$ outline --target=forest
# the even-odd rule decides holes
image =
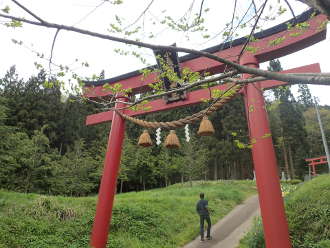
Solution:
[[[110,126],[110,122],[93,126],[85,126],[85,119],[87,115],[101,111],[98,105],[73,95],[65,95],[61,90],[55,79],[52,87],[47,87],[46,73],[42,71],[26,80],[21,79],[13,65],[0,80],[0,188],[21,192],[30,192],[53,195],[82,196],[97,194],[103,167],[103,162]],[[186,142],[184,128],[177,131],[181,144],[181,149],[167,149],[161,144],[146,148],[137,147],[137,140],[143,130],[132,123],[126,122],[126,135],[118,181],[117,192],[139,191],[154,188],[165,187],[171,184],[196,180],[243,179],[253,179],[253,168],[248,133],[243,96],[238,96],[210,117],[216,131],[213,137],[197,137],[198,124],[189,125],[190,141]],[[281,87],[265,92],[270,125],[278,162],[279,178],[283,171],[288,179],[303,179],[308,173],[308,167],[303,159],[325,155],[312,96],[306,84],[300,84],[297,96],[293,95],[290,86]],[[156,120],[169,121],[203,109],[207,103],[150,115],[142,117],[148,120]],[[319,106],[326,136],[330,138],[330,106]],[[269,70],[278,71],[282,70],[280,62],[276,60],[269,63]],[[325,166],[319,168],[321,173],[328,171]],[[166,131],[162,130],[162,142],[166,135]],[[151,133],[152,138],[155,142],[155,134]]]

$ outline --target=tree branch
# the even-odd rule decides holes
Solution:
[[[254,31],[263,12],[265,8],[266,4],[268,0],[266,0],[264,3],[260,13],[257,17],[257,18],[253,27],[251,30],[251,31],[245,43],[242,48],[240,53],[238,57],[240,59],[242,55],[243,54],[246,47],[250,41],[251,38],[254,33]]]
[[[289,2],[287,1],[289,0],[284,0],[288,6],[291,12],[291,14],[292,14],[295,21],[295,25],[297,21],[296,22],[296,17],[294,12]]]
[[[134,22],[130,24],[123,28],[123,30],[125,30],[137,23],[140,19],[148,10],[152,4],[153,4],[154,0],[151,0],[151,1],[145,9]]]
[[[128,44],[151,49],[156,50],[165,50],[174,51],[197,55],[205,57],[219,62],[228,65],[242,73],[246,73],[261,76],[270,79],[272,79],[290,83],[306,83],[315,84],[330,85],[330,77],[316,76],[311,76],[307,77],[296,75],[282,74],[249,67],[241,65],[231,61],[206,52],[197,50],[180,47],[173,46],[155,45],[148,43],[122,38],[111,36],[69,26],[46,22],[41,23],[9,15],[4,14],[0,14],[0,18],[1,17],[35,25],[50,28],[61,29],[73,32],[84,34],[90,36],[96,37],[117,42]]]
[[[138,100],[139,101],[134,102],[133,106],[138,104],[146,100],[152,99],[156,97],[166,96],[167,95],[177,92],[184,91],[191,88],[198,86],[203,84],[212,82],[227,78],[231,76],[237,75],[239,73],[236,71],[230,71],[232,72],[225,73],[218,76],[202,80],[198,81],[194,83],[183,85],[183,87],[179,88],[164,92],[165,93],[151,95]]]
[[[263,77],[254,77],[246,79],[229,78],[231,77],[229,76],[233,76],[237,74],[237,72],[233,71],[218,76],[198,81],[192,84],[185,85],[181,88],[174,89],[160,94],[155,94],[144,97],[134,102],[125,102],[125,104],[130,105],[116,110],[123,110],[137,105],[143,102],[144,101],[149,100],[160,97],[177,92],[179,92],[185,90],[208,83],[220,80],[223,80],[227,82],[231,82],[237,84],[246,84],[269,80],[267,78]],[[322,75],[315,73],[289,73],[289,75],[308,76],[308,77],[317,76],[326,77],[330,77],[330,73],[325,73]],[[111,101],[107,103],[94,101],[89,98],[86,98],[92,102],[101,104],[105,107],[115,103],[118,101],[113,102]],[[113,110],[116,108],[110,107],[106,108],[108,110]],[[225,93],[226,92],[234,86],[229,87],[231,88],[226,89]],[[326,84],[324,85],[328,85],[330,84]]]
[[[198,18],[198,22],[200,20],[202,13],[203,8],[204,0],[202,0],[199,13]]]
[[[54,36],[52,44],[50,57],[49,60],[49,69],[51,75],[51,68],[53,53],[55,42],[58,34],[60,30],[61,29],[57,29],[57,30]]]
[[[42,23],[46,22],[31,11],[21,4],[15,0],[12,0],[12,2],[13,2],[25,11],[38,20]]]

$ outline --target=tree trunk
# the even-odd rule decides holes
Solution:
[[[285,170],[287,175],[287,179],[289,180],[293,177],[292,176],[289,170],[289,164],[287,155],[287,151],[286,146],[284,140],[284,138],[282,144],[283,154],[285,166]]]
[[[189,175],[189,179],[190,187],[194,186],[192,184],[192,180],[191,175]]]
[[[223,179],[223,163],[221,163],[219,168],[218,175],[218,179]]]
[[[214,180],[217,180],[218,178],[218,170],[217,161],[218,160],[214,159]]]
[[[288,149],[288,153],[290,162],[290,166],[292,177],[291,179],[294,179],[295,177],[295,172],[293,159],[292,154],[292,150],[290,145],[289,143]]]
[[[145,192],[146,188],[145,181],[143,177],[143,189]]]
[[[233,164],[232,173],[232,178],[233,180],[237,179],[237,161],[235,160]]]
[[[183,186],[184,182],[184,177],[182,173],[181,175],[181,183]]]
[[[121,178],[120,187],[120,193],[124,192],[123,191],[123,182],[124,182]]]

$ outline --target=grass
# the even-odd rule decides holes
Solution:
[[[213,222],[227,214],[233,207],[241,202],[247,197],[255,193],[255,183],[251,181],[218,181],[216,182],[196,182],[193,187],[177,184],[164,189],[158,189],[136,193],[134,192],[117,195],[115,203],[108,247],[119,248],[146,248],[157,247],[162,248],[179,247],[198,235],[198,217],[195,211],[195,205],[200,192],[204,192],[209,202]],[[44,196],[33,194],[14,193],[0,190],[0,248],[25,248],[66,247],[75,248],[88,247],[90,231],[92,226],[95,212],[96,197],[84,197],[80,198],[66,197]]]
[[[294,248],[330,248],[330,174],[319,176],[318,177],[297,187],[294,191],[288,194],[285,199],[286,213],[289,225],[290,235],[293,247]],[[240,242],[240,248],[261,248],[265,247],[261,222],[259,218],[250,232]]]

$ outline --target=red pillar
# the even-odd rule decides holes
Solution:
[[[315,176],[316,176],[316,169],[314,164],[312,164],[312,175]]]
[[[262,89],[260,87],[260,83],[256,83],[252,84],[248,84],[245,88],[245,102],[248,121],[248,125],[250,134],[250,140],[253,145],[252,148],[252,154],[256,177],[256,181],[259,194],[259,199],[265,239],[267,248],[291,248],[291,243],[289,237],[288,225],[286,219],[284,205],[280,185],[277,163],[270,130],[268,120]],[[258,62],[254,56],[246,56],[241,59],[240,64],[256,68],[259,67]],[[247,78],[251,76],[244,73],[243,78]]]
[[[108,238],[109,226],[111,222],[112,211],[114,198],[116,192],[117,176],[119,168],[123,141],[124,137],[125,121],[115,112],[113,112],[113,117],[109,136],[108,143],[104,165],[104,169],[100,187],[99,192],[95,218],[91,236],[91,240],[90,245],[95,248],[105,248],[107,243]],[[115,108],[120,108],[125,105],[122,103],[117,103]]]

